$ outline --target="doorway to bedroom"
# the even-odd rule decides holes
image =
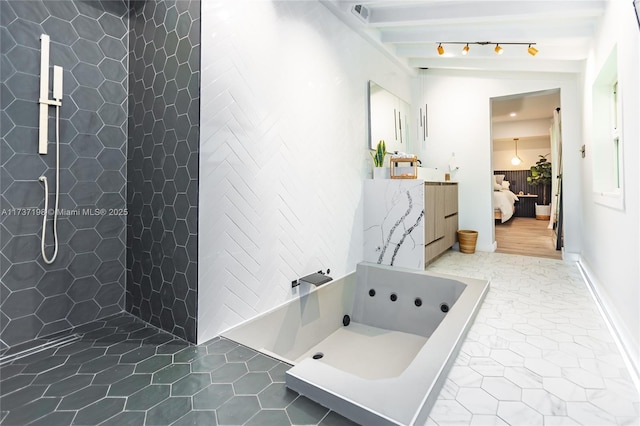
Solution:
[[[494,225],[497,252],[561,259],[562,236],[560,219],[561,157],[561,122],[560,89],[510,95],[491,99],[491,117]]]

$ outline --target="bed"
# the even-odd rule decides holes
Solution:
[[[493,196],[494,216],[494,220],[500,220],[500,224],[509,220],[515,212],[515,202],[518,201],[518,197],[509,189],[510,183],[504,180],[504,175],[494,175],[495,177]]]

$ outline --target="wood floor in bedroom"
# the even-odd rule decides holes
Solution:
[[[553,230],[547,229],[548,221],[540,220],[533,218],[515,217],[505,223],[500,224],[496,223],[495,228],[496,241],[498,246],[495,252],[556,259],[562,259],[561,251],[555,250],[555,234]]]

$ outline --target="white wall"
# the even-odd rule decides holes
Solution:
[[[633,12],[632,2],[608,1],[603,24],[586,65],[584,80],[584,142],[586,146],[586,158],[582,160],[583,168],[581,178],[583,182],[584,222],[582,261],[590,273],[590,277],[609,314],[613,319],[627,349],[632,355],[636,370],[640,371],[640,219],[639,209],[640,189],[639,167],[640,161],[640,150],[638,142],[640,138],[640,31]],[[619,92],[622,97],[622,136],[624,147],[624,165],[625,205],[624,210],[613,209],[596,203],[593,191],[594,167],[599,167],[593,156],[592,121],[598,118],[592,116],[591,88],[607,57],[617,43]]]
[[[454,152],[459,168],[451,177],[459,183],[459,228],[479,231],[477,249],[481,251],[495,250],[494,224],[492,202],[492,169],[491,116],[490,99],[496,97],[559,88],[561,92],[561,102],[563,125],[563,143],[565,227],[565,252],[579,254],[581,245],[581,194],[580,190],[581,168],[578,150],[582,142],[581,109],[576,75],[566,74],[486,73],[482,72],[425,70],[414,81],[414,102],[419,105],[428,104],[429,136],[425,142],[420,142],[419,157],[426,167],[446,168]]]
[[[371,79],[401,97],[410,99],[410,77],[316,1],[209,1],[202,2],[202,58],[199,238],[198,342],[206,341],[222,331],[293,297],[290,281],[320,269],[331,268],[331,276],[338,277],[352,271],[362,258],[363,242],[362,185],[371,168],[366,136],[367,81]]]

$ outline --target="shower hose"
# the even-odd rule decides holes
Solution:
[[[54,251],[51,260],[47,258],[45,250],[45,243],[46,225],[48,213],[48,182],[46,176],[43,175],[39,177],[39,181],[44,182],[44,207],[42,233],[41,244],[41,249],[43,260],[46,264],[52,264],[56,258],[58,251],[57,225],[59,192],[59,164],[60,160],[59,125],[59,111],[60,107],[56,105],[56,182],[55,207],[53,215],[53,227]]]

